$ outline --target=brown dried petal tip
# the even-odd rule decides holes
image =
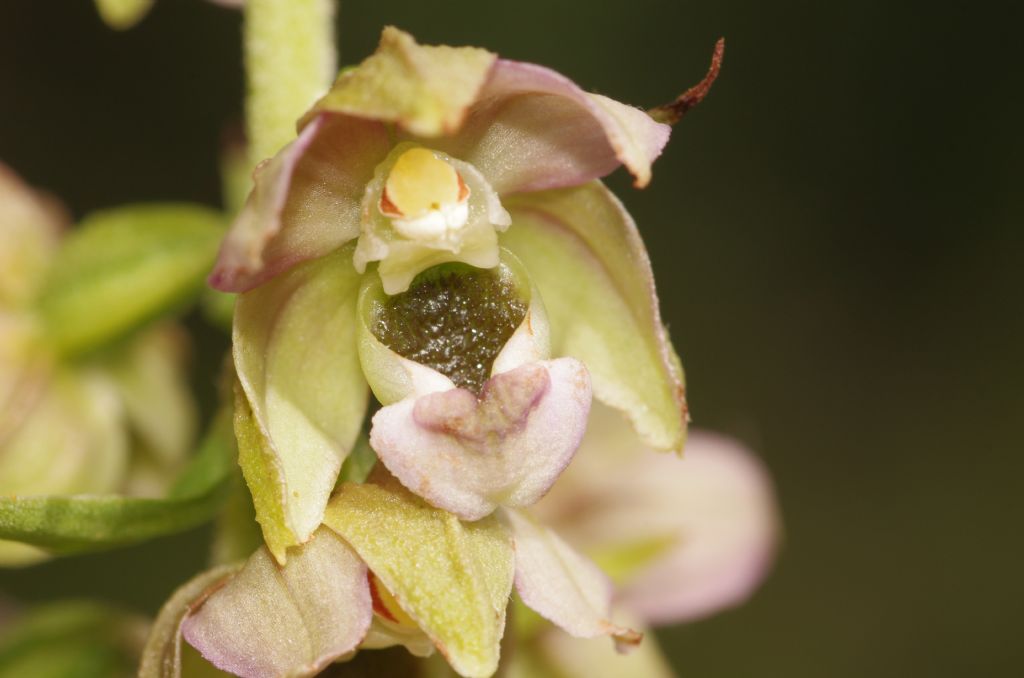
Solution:
[[[720,38],[716,43],[708,71],[704,78],[698,83],[687,90],[673,101],[667,104],[656,107],[648,111],[649,115],[658,122],[674,125],[680,121],[686,113],[702,101],[709,92],[711,87],[717,78],[720,70],[724,54],[725,42],[724,38]]]

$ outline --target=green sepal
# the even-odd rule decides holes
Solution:
[[[347,484],[331,499],[323,523],[343,537],[366,563],[403,609],[432,640],[460,676],[492,676],[498,665],[500,640],[504,631],[506,610],[513,580],[513,549],[511,536],[504,524],[492,516],[469,524],[444,511],[428,505],[382,471],[375,473],[366,484]]]

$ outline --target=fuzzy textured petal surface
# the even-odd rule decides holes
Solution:
[[[211,596],[183,622],[183,637],[217,667],[247,678],[314,675],[335,659],[355,649],[365,636],[372,620],[372,608],[365,565],[345,542],[328,529],[321,529],[310,541],[290,552],[287,566],[279,568],[267,550],[262,548],[251,557],[242,570]]]
[[[646,444],[661,450],[681,450],[685,441],[687,417],[683,372],[662,321],[649,258],[635,225],[618,200],[598,181],[581,187],[520,196],[505,203],[513,216],[513,227],[502,236],[502,243],[523,261],[541,292],[550,321],[553,353],[580,358],[591,372],[595,398],[625,412]]]
[[[360,431],[369,391],[362,376],[355,344],[355,307],[359,278],[351,264],[351,245],[325,257],[304,264],[239,297],[235,311],[234,356],[238,376],[264,442],[265,454],[257,455],[259,463],[242,468],[251,487],[269,471],[280,476],[280,495],[285,525],[301,543],[320,525],[324,507],[340,470]],[[266,532],[264,516],[257,512]],[[275,548],[275,556],[281,559],[283,554]]]
[[[636,186],[645,187],[651,178],[651,165],[668,141],[671,127],[655,121],[645,112],[600,95],[586,93],[566,77],[542,66],[500,59],[496,63],[486,84],[478,96],[463,127],[454,138],[441,141],[441,148],[477,167],[501,195],[579,185],[606,175],[622,164],[634,175]]]
[[[456,389],[407,399],[381,409],[374,417],[369,441],[383,463],[405,486],[435,506],[449,511],[466,520],[476,520],[490,514],[498,505],[529,506],[545,494],[571,459],[585,431],[591,397],[589,376],[582,362],[569,358],[529,363],[490,378],[478,397],[466,389]]]
[[[271,159],[261,163],[254,173],[254,188],[222,244],[216,266],[210,277],[210,284],[221,291],[244,292],[301,262],[321,256],[343,245],[358,236],[360,204],[365,185],[372,177],[374,167],[386,156],[390,145],[385,127],[378,123],[339,116],[320,116],[305,127],[297,138]]]
[[[401,128],[415,135],[431,137],[454,132],[461,124],[471,103],[475,100],[495,61],[495,55],[481,48],[418,45],[412,36],[390,25],[384,28],[377,51],[355,68],[343,70],[329,92],[318,101],[303,120],[303,125],[319,113],[327,112],[397,124]]]
[[[427,505],[381,472],[370,478],[378,484],[346,484],[332,500],[325,515],[325,524],[340,534],[352,546],[403,609],[419,625],[460,675],[471,677],[492,676],[498,665],[500,640],[504,631],[505,612],[512,584],[513,547],[506,527],[493,518],[465,524],[453,515]]]
[[[204,596],[217,589],[239,570],[240,566],[230,565],[215,568],[198,575],[175,591],[163,606],[151,628],[143,652],[138,674],[140,678],[179,678],[182,674],[182,649],[181,630],[182,622],[193,606],[202,602]]]
[[[618,413],[604,407],[595,407],[588,432],[574,461],[551,493],[536,508],[538,517],[555,527],[569,542],[602,562],[615,563],[619,584],[618,603],[651,624],[675,623],[697,619],[745,601],[762,581],[772,564],[780,528],[770,476],[757,458],[737,442],[719,435],[694,430],[682,460],[638,446],[628,425]],[[638,544],[663,544],[649,557],[637,560]],[[631,560],[633,567],[621,568]]]
[[[527,514],[514,510],[505,510],[505,516],[513,531],[515,546],[515,586],[524,603],[532,609],[573,636],[580,638],[592,638],[605,635],[611,635],[618,646],[632,647],[638,644],[643,635],[629,629],[612,624],[609,618],[612,593],[611,583],[595,564],[575,551],[555,533],[539,525]]]

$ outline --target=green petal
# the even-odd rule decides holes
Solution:
[[[76,353],[95,348],[182,303],[202,287],[204,277],[212,266],[224,225],[222,214],[200,206],[167,204],[129,206],[95,213],[86,219],[67,239],[59,251],[41,301],[48,336],[61,353]]]
[[[286,562],[286,548],[300,543],[289,526],[285,510],[287,503],[287,487],[281,463],[265,436],[261,431],[241,386],[236,384],[234,426],[239,452],[238,461],[252,498],[256,519],[260,525],[264,540],[269,550],[279,562]]]
[[[253,494],[257,512],[273,554],[283,563],[285,545],[304,541],[319,526],[325,506],[340,469],[360,432],[369,392],[361,371],[355,343],[355,303],[361,276],[352,267],[352,245],[324,257],[299,265],[261,286],[239,296],[235,314],[234,357],[239,379],[252,414],[251,422],[243,414],[236,423],[240,446],[240,462]]]
[[[573,188],[554,190],[507,198],[505,204],[513,216],[513,226],[502,237],[502,244],[517,254],[540,289],[550,319],[553,353],[581,359],[590,371],[596,398],[626,413],[643,441],[661,450],[682,450],[686,435],[687,413],[682,369],[661,320],[650,262],[636,226],[617,199],[599,181]]]
[[[480,48],[418,45],[411,35],[393,27],[385,27],[378,50],[357,67],[343,71],[329,92],[318,101],[302,121],[303,126],[320,112],[341,113],[355,117],[396,123],[406,131],[425,137],[434,137],[455,131],[461,124],[470,105],[483,85],[496,58],[494,54]]]
[[[9,539],[44,548],[51,553],[66,554],[101,550],[138,542],[188,529],[208,520],[218,510],[228,485],[228,476],[234,462],[227,418],[219,417],[196,456],[166,499],[129,498],[111,495],[48,496],[25,497],[9,496],[0,497],[0,539]]]
[[[138,673],[139,678],[179,678],[183,673],[183,647],[181,635],[181,624],[195,602],[222,585],[241,568],[240,564],[216,567],[200,574],[176,590],[161,609],[149,632]],[[231,675],[222,672],[206,663],[207,669],[203,676]],[[187,676],[193,676],[193,672],[188,672]]]
[[[431,638],[456,671],[465,676],[490,676],[497,669],[500,643],[513,576],[513,552],[508,530],[493,517],[472,523],[463,523],[451,514],[428,505],[404,489],[394,479],[386,478],[384,486],[371,484],[346,484],[328,507],[324,522],[348,541],[402,607]]]

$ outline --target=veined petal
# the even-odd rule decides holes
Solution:
[[[499,505],[530,506],[546,493],[573,456],[585,429],[590,403],[590,385],[586,367],[576,359],[563,359],[529,363],[490,378],[478,397],[466,389],[455,389],[404,400],[381,409],[374,417],[369,441],[383,463],[403,484],[435,506],[452,512],[466,520],[476,520],[489,514]]]
[[[651,165],[669,140],[670,126],[655,121],[645,112],[600,95],[586,93],[566,77],[543,66],[499,59],[458,134],[438,147],[476,166],[501,195],[579,185],[608,174],[622,164],[634,175],[636,187],[646,186],[651,176]]]
[[[498,667],[499,644],[504,630],[505,612],[512,583],[512,544],[506,527],[492,517],[475,523],[462,523],[453,515],[427,505],[384,474],[376,473],[370,480],[379,484],[346,484],[332,500],[325,515],[325,524],[340,534],[352,546],[403,609],[418,624],[461,676],[491,676]]]
[[[279,506],[284,525],[301,543],[320,525],[324,507],[339,471],[360,430],[367,402],[367,387],[361,373],[355,343],[355,300],[360,278],[351,265],[351,245],[318,260],[308,262],[239,297],[235,311],[234,356],[239,380],[258,427],[258,435],[238,439],[242,448],[263,440],[263,451],[250,457],[245,449],[240,450],[244,473],[257,501],[257,515],[267,535],[268,525],[277,522],[272,516]],[[279,492],[272,498],[267,485],[268,474],[279,477]],[[269,491],[264,506],[256,495],[258,485]],[[276,557],[283,562],[286,542],[273,548]]]
[[[469,107],[477,97],[495,61],[495,55],[481,48],[418,45],[412,36],[394,27],[384,27],[377,51],[357,67],[343,70],[329,92],[317,102],[301,122],[304,126],[319,113],[327,112],[397,124],[401,128],[415,135],[431,137],[454,132],[461,124]]]
[[[683,372],[661,319],[649,258],[635,224],[617,199],[602,184],[595,182],[583,186],[516,197],[505,202],[513,216],[513,227],[502,236],[502,245],[512,250],[523,261],[541,291],[550,320],[554,355],[569,355],[584,361],[591,374],[596,398],[625,412],[644,441],[659,450],[681,450],[685,441],[687,416]]]
[[[328,529],[321,529],[310,541],[291,552],[287,566],[279,568],[267,549],[260,549],[251,557],[241,571],[206,599],[181,625],[184,638],[215,666],[247,678],[313,675],[335,659],[355,649],[365,635],[371,623],[372,609],[365,565],[345,542]]]
[[[506,510],[504,514],[513,531],[515,546],[515,586],[525,604],[575,637],[590,638],[606,635],[612,636],[618,648],[627,649],[640,643],[643,636],[635,631],[612,624],[609,619],[612,590],[610,581],[593,563],[575,551],[555,533],[541,526],[526,514],[515,510]]]
[[[372,178],[374,168],[386,155],[390,147],[386,128],[377,122],[346,117],[348,116],[318,116],[304,127],[296,140],[259,166],[254,173],[254,188],[221,247],[216,267],[210,277],[210,284],[221,291],[245,292],[301,262],[324,255],[358,236],[360,225],[360,204],[366,183]]]
[[[554,490],[536,507],[537,515],[557,528],[571,543],[602,562],[621,560],[620,555],[636,551],[635,544],[661,542],[663,547],[619,572],[619,603],[651,624],[674,623],[700,618],[743,602],[760,584],[773,561],[779,530],[778,513],[769,476],[761,463],[737,442],[721,436],[697,431],[691,435],[684,460],[638,446],[627,423],[617,412],[597,406],[579,453]]]

